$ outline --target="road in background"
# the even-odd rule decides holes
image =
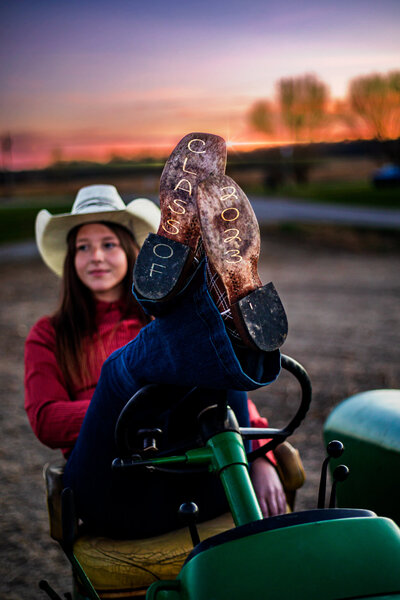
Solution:
[[[386,229],[400,229],[400,209],[384,209],[368,208],[316,203],[303,200],[296,200],[283,198],[257,197],[249,196],[260,226],[265,226],[286,223],[319,224],[327,224]],[[29,257],[37,256],[38,252],[34,241],[28,241],[0,246],[0,263],[23,260]]]
[[[400,229],[400,209],[381,209],[309,202],[305,200],[298,200],[282,198],[250,197],[253,207],[260,224],[264,225],[280,223],[288,223],[292,222],[308,224],[329,224],[379,228]]]

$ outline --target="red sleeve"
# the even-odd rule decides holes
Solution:
[[[251,427],[264,428],[268,427],[268,420],[260,415],[255,405],[249,397],[248,399],[248,407],[250,423]],[[255,450],[268,441],[269,440],[252,440],[252,450]],[[274,466],[276,466],[276,460],[273,451],[268,451],[265,456]]]
[[[25,346],[25,407],[30,423],[35,434],[42,443],[52,448],[61,448],[65,451],[73,446],[76,440],[90,400],[76,400],[72,401],[67,391],[64,379],[56,361],[55,350],[55,332],[48,317],[44,317],[38,321],[29,334]]]

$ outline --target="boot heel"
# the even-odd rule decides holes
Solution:
[[[159,301],[166,300],[169,295],[173,292],[186,272],[186,267],[191,264],[190,255],[194,253],[190,247],[160,235],[151,233],[146,239],[136,260],[133,273],[133,279],[135,290],[139,295],[147,299]]]
[[[242,337],[246,337],[249,343],[259,350],[266,351],[272,351],[278,349],[284,342],[287,336],[288,330],[288,324],[285,311],[276,289],[272,282],[271,282],[259,288],[258,288],[231,306],[232,314],[237,328]]]

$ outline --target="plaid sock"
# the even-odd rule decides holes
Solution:
[[[199,263],[200,263],[204,256],[204,248],[203,243],[201,238],[200,238],[197,246],[195,252],[193,262],[196,267]]]
[[[226,292],[218,274],[209,262],[207,260],[206,277],[206,281],[209,292],[212,298],[224,321],[225,327],[229,336],[235,341],[241,342],[241,338],[235,326]]]

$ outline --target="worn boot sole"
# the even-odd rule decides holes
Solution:
[[[258,223],[253,210],[245,194],[233,180],[226,176],[212,177],[198,185],[197,204],[202,238],[206,254],[212,266],[218,274],[225,289],[235,325],[244,343],[250,347],[265,351],[275,350],[283,344],[287,336],[287,318],[278,294],[272,283],[262,286],[257,267],[260,251],[260,235]]]
[[[216,135],[201,133],[190,133],[182,139],[171,154],[164,167],[160,182],[160,199],[161,219],[157,234],[150,234],[143,245],[135,264],[134,273],[134,283],[137,293],[144,298],[161,301],[169,299],[180,290],[192,265],[200,238],[200,232],[196,202],[198,184],[211,175],[223,174],[226,166],[226,145],[224,139]]]

